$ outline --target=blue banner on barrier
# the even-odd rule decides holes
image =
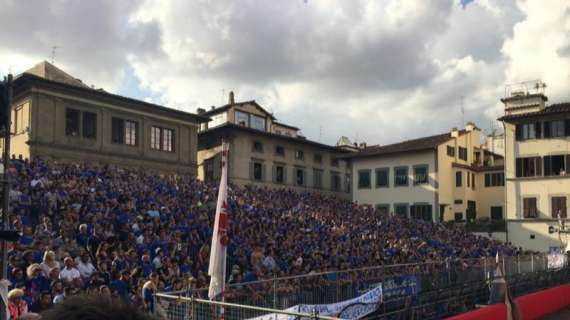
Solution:
[[[382,300],[382,286],[379,285],[366,293],[356,298],[332,304],[321,304],[313,305],[303,304],[294,306],[287,309],[285,311],[309,314],[316,312],[320,315],[336,317],[340,319],[359,319],[372,313],[377,310]],[[292,320],[297,319],[297,317],[274,313],[254,318],[254,320]]]
[[[388,278],[382,283],[383,295],[383,300],[385,301],[389,300],[394,297],[415,295],[419,293],[421,289],[421,284],[417,276],[411,275],[405,276],[396,276]],[[376,284],[372,286],[376,286],[380,284]]]
[[[377,283],[369,286],[365,293],[355,298],[332,304],[321,304],[313,305],[303,304],[294,306],[287,309],[285,311],[295,312],[309,314],[316,312],[320,315],[331,316],[341,319],[360,319],[378,310],[381,302],[390,300],[390,298],[416,294],[420,292],[421,286],[417,276],[411,275],[405,276],[393,276],[385,279],[383,283]],[[253,319],[256,320],[295,320],[296,316],[289,316],[281,314],[269,314],[259,317]]]

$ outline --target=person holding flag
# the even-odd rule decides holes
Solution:
[[[220,186],[218,192],[217,204],[213,231],[208,273],[211,278],[209,288],[208,297],[211,301],[219,296],[223,297],[225,287],[226,265],[227,247],[229,243],[228,231],[229,231],[228,211],[227,196],[227,173],[229,144],[226,142],[222,142],[221,161],[221,177]]]

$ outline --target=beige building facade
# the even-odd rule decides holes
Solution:
[[[212,119],[207,123],[202,124],[199,135],[198,158],[198,178],[207,181],[216,181],[219,177],[221,143],[222,139],[230,143],[228,174],[230,182],[240,185],[254,185],[275,188],[288,188],[298,191],[314,191],[349,198],[350,182],[349,168],[346,160],[341,158],[347,151],[339,147],[324,144],[309,140],[299,134],[299,128],[277,122],[274,116],[254,101],[234,102],[233,93],[230,93],[228,104],[208,111],[199,109],[198,114]]]
[[[158,170],[196,174],[197,134],[201,122],[209,120],[208,118],[108,93],[101,89],[97,90],[90,87],[47,62],[43,62],[16,78],[14,85],[14,102],[12,108],[12,131],[11,152],[14,156],[28,158],[40,156],[65,161],[85,161],[143,167]]]
[[[505,105],[505,115],[499,119],[503,122],[505,131],[505,165],[506,187],[507,227],[507,240],[528,250],[546,251],[556,248],[569,249],[569,236],[565,233],[560,233],[555,229],[560,229],[560,222],[568,222],[568,199],[570,195],[570,176],[567,172],[570,164],[570,103],[563,103],[546,106],[547,97],[541,93],[518,92],[501,100]]]
[[[468,123],[464,130],[453,129],[451,132],[402,142],[390,145],[370,147],[350,155],[353,181],[352,199],[360,203],[373,205],[387,214],[393,214],[431,221],[461,221],[485,218],[503,220],[504,186],[503,165],[501,156],[488,151],[481,142],[480,131],[473,123]]]

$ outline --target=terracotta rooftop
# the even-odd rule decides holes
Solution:
[[[531,112],[516,114],[502,116],[497,120],[508,122],[511,120],[516,120],[530,118],[534,118],[543,116],[554,115],[559,114],[570,113],[570,102],[565,102],[563,103],[553,104],[540,111]]]
[[[353,157],[353,158],[392,154],[433,149],[439,145],[446,142],[452,138],[451,133],[447,131],[447,133],[440,134],[401,142],[388,145],[369,147],[349,156]],[[460,135],[464,134],[466,130],[459,130]]]

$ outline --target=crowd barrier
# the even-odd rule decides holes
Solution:
[[[463,259],[396,265],[390,265],[271,279],[244,283],[230,284],[226,289],[225,301],[234,305],[253,306],[278,310],[284,310],[295,305],[304,304],[310,305],[334,303],[354,298],[381,284],[383,288],[383,298],[378,310],[374,315],[374,319],[390,320],[413,319],[431,320],[449,317],[475,309],[476,305],[487,304],[489,297],[489,284],[493,279],[493,271],[499,265],[504,272],[514,297],[523,295],[570,282],[570,268],[552,269],[545,254],[524,256],[502,257],[497,265],[495,257],[472,259]],[[207,288],[175,292],[155,296],[157,305],[161,305],[167,312],[165,318],[171,320],[197,319],[187,317],[190,306],[183,302],[173,301],[172,296],[200,299],[207,299]],[[236,313],[226,314],[226,319],[244,319],[239,308],[234,307]],[[207,312],[198,312],[200,319],[212,319]],[[480,316],[472,319],[494,319]],[[490,312],[495,309],[491,309],[477,312]]]
[[[520,314],[524,320],[533,320],[538,319],[561,310],[570,305],[570,283],[556,287],[525,295],[519,297],[515,299],[515,304],[518,309]],[[452,317],[447,320],[469,320],[482,319],[496,320],[507,319],[507,308],[505,304],[496,304]]]
[[[381,283],[392,283],[392,290],[385,290],[384,301],[403,298],[410,295],[457,286],[462,286],[467,283],[480,283],[489,281],[495,266],[495,256],[475,259],[461,259],[369,267],[348,270],[316,273],[242,283],[230,283],[226,288],[225,300],[230,302],[247,305],[254,305],[276,309],[285,309],[298,304],[328,304],[350,299],[360,295]],[[507,278],[527,274],[548,271],[546,255],[528,255],[526,256],[501,257],[500,262]],[[207,298],[208,288],[200,288],[189,291],[162,292],[168,294]],[[393,279],[406,280],[394,283]]]

